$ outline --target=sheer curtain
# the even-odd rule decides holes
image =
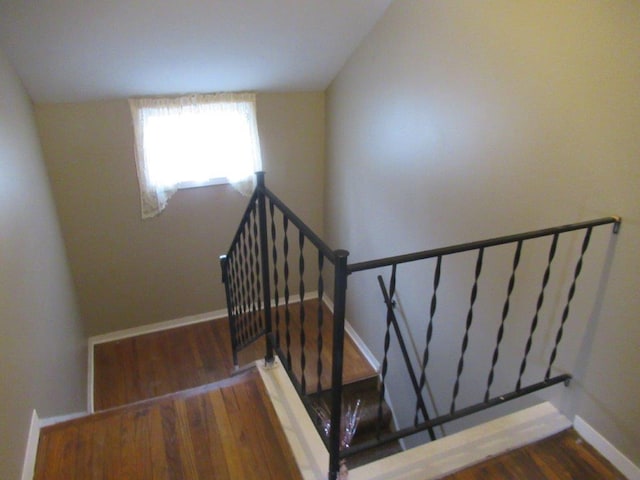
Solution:
[[[249,195],[254,187],[254,172],[262,169],[255,105],[255,93],[225,94],[197,94],[166,98],[134,98],[129,100],[135,135],[135,156],[141,199],[142,218],[154,217],[162,211],[173,194],[182,186],[215,183],[230,183],[243,194]]]

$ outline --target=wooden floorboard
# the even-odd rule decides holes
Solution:
[[[228,322],[225,318],[95,345],[94,350],[94,410],[98,411],[211,383],[229,377],[234,368]],[[299,303],[290,305],[289,346],[286,341],[286,328],[282,307],[278,311],[278,322],[274,313],[274,328],[279,334],[283,351],[290,356],[293,369],[297,378],[302,379],[302,356],[301,339],[305,338],[305,381],[310,389],[317,389],[319,377],[322,389],[330,387],[332,336],[331,314],[324,305],[322,328],[318,329],[317,314],[317,300],[304,301],[306,315],[304,329],[300,328],[300,312]],[[348,335],[345,340],[343,381],[347,383],[370,376],[376,373]],[[265,342],[263,337],[240,353],[239,358],[242,366],[265,356]],[[323,339],[321,352],[318,356],[318,334],[321,330]],[[322,368],[318,376],[318,360],[320,356]]]
[[[289,340],[287,344],[287,328],[284,307],[274,310],[272,321],[275,334],[285,358],[290,358],[293,371],[296,378],[302,384],[303,362],[302,352],[304,351],[304,376],[307,393],[324,390],[331,387],[333,331],[332,314],[324,304],[322,310],[322,321],[319,323],[318,303],[316,299],[304,301],[304,328],[301,328],[301,319],[300,303],[293,304],[290,309]],[[345,334],[345,339],[343,357],[343,383],[349,383],[376,375],[376,373],[350,337]],[[321,336],[321,350],[319,346],[319,336]],[[301,347],[304,340],[304,349]]]
[[[35,479],[205,479],[296,479],[300,476],[272,406],[257,375],[245,384],[236,377],[228,379],[233,368],[227,319],[221,319],[108,343],[96,345],[94,353],[94,404],[99,413],[91,417],[46,428],[41,432]],[[444,478],[444,480],[557,480],[561,479],[600,480],[617,480],[625,478],[573,431],[569,431],[484,462]],[[304,329],[300,328],[299,309],[292,305],[289,329],[290,343],[286,343],[286,327],[281,308],[273,326],[279,334],[281,349],[290,357],[296,377],[302,377],[301,340],[305,341],[305,380],[310,390],[316,388],[319,378],[321,389],[329,385],[331,337],[330,313],[324,310],[322,351],[318,354],[318,321],[310,312],[317,310],[317,303],[306,301]],[[345,383],[367,377],[375,373],[351,340],[347,337],[344,356]],[[240,363],[245,364],[264,356],[264,340],[260,339],[240,354]],[[318,358],[322,359],[322,369],[318,373]]]
[[[96,345],[94,349],[94,409],[98,411],[218,381],[228,377],[233,369],[228,328],[224,319],[206,322]]]
[[[139,479],[221,479],[271,479],[276,480],[301,478],[289,446],[258,374],[254,371],[233,382],[218,388],[174,395],[119,408],[45,428],[41,432],[34,480],[53,480],[94,479],[106,480]]]
[[[496,457],[451,475],[445,477],[441,480],[596,480],[624,480],[625,478],[619,471],[590,445],[583,440],[573,429],[569,429],[553,436],[516,450]]]

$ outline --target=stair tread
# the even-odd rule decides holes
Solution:
[[[359,410],[360,412],[360,417],[358,425],[358,431],[366,431],[377,428],[379,416],[378,407],[379,400],[378,381],[377,375],[359,381],[344,385],[343,388],[343,404],[345,407],[349,405],[353,407],[358,399],[361,401]],[[319,394],[311,395],[313,401],[328,410],[331,400],[331,390],[325,390]],[[391,421],[392,417],[392,413],[387,403],[382,401],[382,425],[388,425]]]
[[[354,468],[386,457],[401,452],[403,449],[398,441],[393,441],[395,442],[386,443],[365,451],[360,452],[352,456],[347,459],[347,464],[349,468]],[[357,431],[352,442],[352,446],[356,446],[376,438],[376,430],[372,430],[367,432],[361,432]],[[386,427],[379,433],[384,434],[392,432],[390,427]]]
[[[386,402],[382,401],[382,422],[379,423],[379,408],[380,392],[378,387],[379,383],[377,375],[343,385],[343,409],[348,405],[354,406],[356,401],[360,398],[359,417],[357,429],[351,444],[353,446],[375,439],[378,433],[384,434],[392,431],[392,411]],[[349,468],[354,468],[402,451],[400,443],[396,441],[367,450],[348,457],[347,464]],[[310,396],[312,402],[328,411],[328,406],[331,400],[331,390],[326,390]]]
[[[85,422],[89,417],[96,419],[107,416],[117,415],[136,410],[162,402],[179,398],[184,398],[198,395],[203,393],[221,389],[227,387],[253,379],[259,376],[257,368],[246,369],[240,374],[222,380],[199,386],[175,392],[157,396],[89,413],[61,422],[50,425],[43,428],[49,430],[64,428],[71,424]]]

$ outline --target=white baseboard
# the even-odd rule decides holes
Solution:
[[[327,478],[329,456],[326,448],[288,376],[277,357],[273,367],[264,367],[264,361],[256,362],[263,382],[283,430],[284,431],[302,477],[305,480],[323,480]]]
[[[22,471],[21,480],[33,480],[35,469],[41,423],[36,411],[34,408],[32,415],[25,452]]]
[[[107,333],[90,337],[89,342],[90,348],[97,344],[110,342],[147,334],[214,320],[228,317],[228,312],[226,308],[194,315],[187,316],[176,319],[164,321],[130,328]],[[296,303],[300,301],[300,295],[291,295],[289,299],[289,303]],[[305,295],[305,299],[310,299],[317,298],[317,292],[310,292]],[[281,298],[278,305],[283,305],[285,301]]]
[[[380,363],[365,343],[357,333],[348,320],[345,317],[345,330],[346,332],[371,366],[375,372],[380,372]],[[333,313],[334,309],[334,305],[331,299],[324,296],[323,301],[329,310]]]
[[[380,364],[379,362],[368,347],[354,329],[350,323],[346,318],[345,320],[345,329],[346,333],[350,336],[356,346],[360,351],[371,366],[375,372],[380,372]]]
[[[507,416],[355,469],[349,473],[352,480],[368,480],[388,478],[429,480],[435,479],[485,459],[549,436],[571,426],[571,422],[547,402]],[[305,479],[325,478],[329,459],[324,446],[288,378],[282,369],[267,370],[261,369],[261,373],[282,424],[290,427],[285,429],[291,445]],[[224,309],[112,332],[91,337],[88,341],[88,388],[89,412],[93,413],[93,351],[95,345],[208,321],[225,318],[228,311]],[[576,416],[573,425],[577,432],[630,480],[640,480],[640,469],[599,433],[580,417]],[[39,438],[41,428],[85,415],[85,412],[44,419],[39,419],[35,409],[32,415],[25,455],[21,480],[32,480],[34,472]],[[376,372],[381,366],[376,358],[345,318],[345,330]],[[332,313],[334,304],[327,296],[322,299]],[[317,298],[317,292],[309,292],[304,299]],[[300,300],[299,296],[293,294],[288,301],[294,303]]]
[[[349,480],[381,480],[391,478],[401,480],[434,480],[471,466],[487,459],[545,438],[570,427],[572,423],[550,403],[546,402],[540,404],[414,448],[349,471]]]
[[[629,480],[640,480],[640,467],[636,466],[632,461],[623,454],[604,437],[583,419],[579,416],[575,416],[573,426],[576,431],[584,440],[590,444],[609,461]]]
[[[74,413],[44,418],[40,419],[40,428],[43,428],[60,423],[68,421],[87,416],[89,414],[86,412],[78,412]]]
[[[195,324],[227,317],[228,314],[226,309],[222,309],[195,315],[187,316],[181,318],[144,325],[93,336],[88,339],[88,371],[87,388],[88,408],[90,413],[94,413],[94,397],[93,393],[94,379],[94,346],[98,344],[110,342],[147,334],[163,331]]]
[[[21,480],[33,480],[35,469],[40,435],[41,429],[55,424],[81,417],[86,416],[88,412],[81,412],[52,417],[40,418],[39,417],[35,408],[32,413],[31,419],[25,452],[22,471]]]
[[[571,423],[549,401],[535,406],[377,461],[349,471],[349,480],[381,480],[385,479],[420,480],[433,480],[467,467],[489,458],[547,437],[570,427]],[[266,368],[259,362],[259,371],[275,410],[289,443],[304,480],[321,480],[327,477],[329,454],[324,445],[286,373],[278,362],[273,368]]]
[[[90,413],[94,413],[94,346],[98,344],[121,340],[133,337],[172,329],[204,322],[226,318],[229,315],[227,309],[221,309],[200,314],[129,328],[90,337],[88,340],[88,367],[87,390],[88,408]],[[300,301],[300,295],[291,295],[289,299],[289,303],[296,303]],[[317,291],[306,293],[305,299],[317,298],[318,294]],[[278,305],[283,305],[285,301],[281,298]],[[274,306],[273,300],[271,305]]]
[[[121,340],[133,337],[172,329],[209,321],[226,318],[228,314],[226,308],[196,315],[187,316],[181,318],[144,325],[93,336],[88,339],[88,367],[87,390],[88,408],[90,413],[94,413],[94,346],[98,344]],[[371,351],[345,318],[345,330],[374,370],[378,372],[381,365]],[[324,296],[323,301],[332,313],[334,305],[330,298]],[[304,300],[318,298],[318,291],[313,291],[305,294]],[[296,303],[300,301],[300,295],[291,295],[288,303]],[[279,299],[279,305],[283,305],[285,300]]]
[[[87,376],[87,407],[89,413],[94,413],[94,348],[94,344],[89,337],[87,351],[88,349]]]
[[[89,345],[92,346],[97,344],[110,342],[161,331],[167,330],[226,317],[227,313],[227,309],[223,309],[200,314],[187,316],[176,319],[170,320],[129,328],[95,336],[89,337]]]

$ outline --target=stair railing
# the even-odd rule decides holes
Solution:
[[[387,317],[381,373],[381,383],[379,401],[380,411],[386,390],[386,378],[389,367],[389,348],[392,332],[398,342],[404,362],[404,367],[410,380],[416,405],[412,425],[401,427],[397,431],[379,436],[375,439],[355,446],[344,453],[345,458],[376,446],[427,431],[432,441],[435,437],[433,428],[560,383],[568,384],[572,376],[567,373],[552,375],[556,358],[586,253],[594,227],[613,223],[613,233],[618,233],[621,222],[620,217],[612,216],[584,222],[484,240],[447,247],[352,264],[348,266],[349,274],[385,267],[392,267],[388,288],[381,275],[377,277],[385,304]],[[456,372],[448,412],[441,415],[430,415],[426,408],[424,393],[427,377],[426,373],[431,357],[431,346],[436,324],[435,320],[444,258],[475,251],[476,259],[463,336],[460,343]],[[490,248],[505,245],[514,245],[513,259],[498,329],[482,401],[462,408],[457,405],[467,352],[471,340],[470,330],[474,320],[474,309],[478,295],[478,283],[483,271],[485,254]],[[550,238],[547,260],[533,316],[528,329],[528,333],[513,390],[492,395],[496,367],[502,347],[516,276],[524,245],[527,241],[546,237]],[[553,264],[561,235],[584,230],[584,234],[565,303],[544,374],[538,381],[525,385],[523,379],[534,340]],[[435,259],[432,292],[427,316],[424,348],[417,370],[409,357],[395,311],[396,303],[394,296],[398,279],[398,266],[426,260]]]
[[[226,255],[220,257],[222,276],[225,287],[234,365],[239,368],[238,353],[264,336],[266,343],[266,364],[272,364],[276,353],[318,430],[329,452],[330,462],[330,478],[336,478],[340,467],[340,421],[342,413],[343,354],[348,252],[343,250],[333,250],[265,185],[263,172],[257,172],[257,185]],[[330,388],[330,422],[333,427],[327,438],[316,420],[316,414],[311,396]],[[323,303],[325,299],[325,278],[333,276],[333,318],[325,318]],[[332,343],[330,363],[323,359],[323,352],[330,332]],[[315,366],[309,365],[309,348],[312,341],[315,349]],[[315,284],[314,300],[307,300],[310,282]],[[330,384],[322,381],[330,365]],[[310,386],[308,378],[315,375],[315,381]],[[307,278],[312,274],[316,277],[313,283]],[[316,265],[308,265],[311,258]]]
[[[436,439],[432,428],[571,379],[571,374],[552,375],[552,370],[593,228],[612,223],[617,234],[621,221],[620,217],[607,217],[591,221],[358,263],[348,264],[348,251],[333,250],[265,185],[263,172],[258,172],[256,187],[226,255],[220,257],[229,318],[234,365],[238,367],[238,352],[265,336],[266,364],[271,364],[277,355],[314,423],[329,452],[329,480],[338,479],[341,460],[368,449],[426,431],[431,439]],[[380,275],[378,281],[386,306],[386,322],[378,410],[381,418],[390,358],[388,354],[392,332],[399,344],[415,398],[414,422],[391,433],[379,433],[375,439],[341,450],[341,432],[344,334],[347,282],[348,275],[383,267],[392,267],[388,288]],[[430,362],[430,345],[433,337],[443,259],[463,252],[476,252],[475,270],[449,411],[445,415],[430,414],[427,400],[423,394],[427,381],[427,368]],[[509,244],[515,245],[512,267],[483,400],[473,405],[458,409],[457,404],[474,315],[474,307],[478,293],[478,281],[483,270],[484,252],[490,248]],[[517,270],[524,242],[541,237],[551,237],[547,263],[519,370],[518,379],[513,391],[495,395],[491,393]],[[524,385],[523,378],[560,235],[579,230],[586,231],[544,378],[535,383]],[[429,308],[424,349],[418,370],[411,362],[395,312],[396,283],[400,264],[435,259],[433,287]],[[311,396],[330,388],[330,432],[327,438],[317,420]],[[330,384],[322,383],[327,366],[322,354],[327,340],[327,326],[331,329],[332,347]],[[325,279],[330,277],[333,284],[333,313],[330,319],[325,318],[322,305],[326,298]],[[313,341],[316,352],[316,367],[307,365],[309,343]],[[315,284],[314,304],[306,297],[310,283]],[[317,377],[311,386],[307,379],[312,373]],[[315,280],[309,283],[308,278],[312,269]]]

